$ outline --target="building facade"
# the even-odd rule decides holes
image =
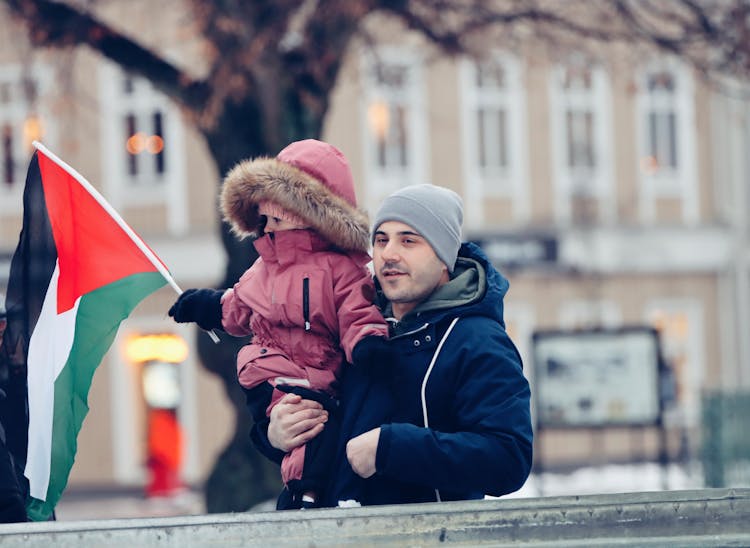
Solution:
[[[642,63],[616,47],[554,53],[532,44],[507,50],[500,41],[480,58],[446,58],[394,23],[375,18],[368,23],[379,45],[353,44],[333,96],[323,138],[340,147],[351,161],[361,205],[373,214],[382,198],[404,185],[429,182],[457,190],[465,202],[464,238],[479,241],[512,283],[506,302],[506,324],[524,359],[526,374],[534,385],[533,334],[539,330],[605,328],[647,324],[658,329],[663,356],[674,377],[675,398],[666,415],[671,453],[696,456],[700,447],[701,399],[709,391],[742,389],[750,386],[750,343],[744,333],[750,321],[750,253],[747,216],[750,211],[750,103],[713,90],[677,59],[650,57]],[[7,282],[8,263],[18,238],[22,189],[32,138],[37,138],[92,182],[165,262],[182,288],[212,286],[221,276],[224,258],[217,231],[217,173],[203,142],[175,106],[143,80],[128,74],[87,50],[39,51],[29,47],[23,31],[0,9],[0,260],[0,293]],[[198,364],[192,327],[173,324],[165,315],[176,294],[166,287],[145,300],[125,323],[95,378],[70,484],[141,485],[145,480],[145,403],[142,385],[143,368],[127,356],[130,338],[151,333],[177,334],[188,343],[188,357],[179,365],[180,399],[178,414],[185,430],[184,480],[200,484],[234,428],[220,382]],[[601,461],[635,458],[657,446],[658,431],[646,429],[633,450],[632,433],[616,429],[546,430],[538,440],[537,454],[546,464],[571,465],[591,459],[592,435],[605,442],[597,451]],[[166,13],[127,23],[134,28],[151,29],[150,44],[179,61],[193,61],[195,50],[178,23],[180,14]]]

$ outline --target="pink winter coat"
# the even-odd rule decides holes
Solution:
[[[275,387],[279,377],[303,380],[310,389],[335,393],[335,383],[345,359],[351,360],[353,347],[366,335],[387,336],[385,321],[372,303],[374,285],[367,269],[370,231],[366,213],[357,208],[353,177],[346,158],[335,146],[312,138],[288,144],[275,158],[263,157],[240,162],[225,177],[221,195],[221,208],[224,218],[239,237],[259,237],[254,243],[260,257],[235,285],[222,296],[223,327],[229,333],[239,335],[253,334],[252,343],[239,350],[237,362],[239,383],[250,390],[267,381]],[[268,202],[305,222],[311,229],[280,231],[273,235],[263,235],[265,218],[260,215],[259,205]],[[282,480],[288,485],[291,480],[302,478],[307,445],[301,445],[285,455],[281,466]],[[284,394],[273,389],[266,414]]]
[[[374,288],[371,275],[366,266],[370,259],[366,252],[341,252],[312,230],[288,230],[265,235],[253,242],[260,257],[222,297],[223,328],[228,333],[239,336],[253,333],[252,343],[239,350],[237,361],[239,383],[246,388],[251,388],[261,383],[283,377],[308,380],[312,389],[324,390],[334,395],[332,387],[339,375],[344,359],[351,361],[353,347],[364,337],[370,335],[387,336],[387,327],[380,312],[373,304]]]

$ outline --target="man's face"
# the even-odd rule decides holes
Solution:
[[[373,261],[375,273],[385,295],[392,304],[394,316],[399,319],[430,295],[439,287],[449,280],[449,275],[445,264],[441,262],[428,242],[411,227],[403,223],[395,221],[386,221],[376,229],[373,250]]]

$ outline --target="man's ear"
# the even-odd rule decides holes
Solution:
[[[442,268],[441,273],[441,279],[442,279],[446,282],[450,280],[451,279],[451,275],[449,270],[446,264],[441,261],[440,263]]]

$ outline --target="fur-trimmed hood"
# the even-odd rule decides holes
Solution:
[[[320,235],[342,250],[367,252],[369,248],[369,221],[366,213],[357,209],[351,172],[346,160],[338,149],[326,143],[310,139],[293,143],[280,152],[276,158],[264,157],[240,162],[225,177],[221,194],[221,210],[225,220],[231,225],[234,232],[241,237],[256,236],[262,232],[262,220],[258,212],[258,203],[265,201],[270,201],[304,219]]]

